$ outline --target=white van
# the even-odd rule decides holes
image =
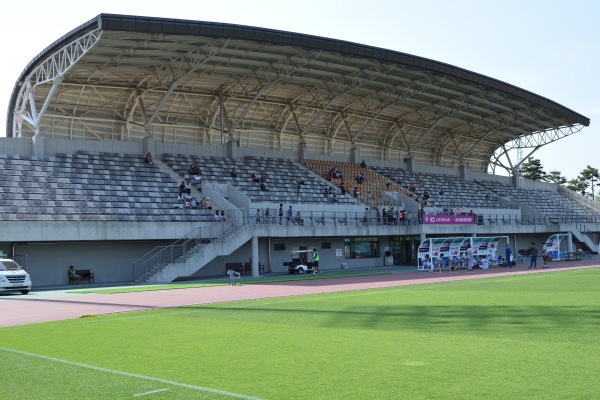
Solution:
[[[31,277],[18,263],[11,259],[0,258],[0,292],[20,292],[23,294],[28,294],[31,289],[32,285]]]

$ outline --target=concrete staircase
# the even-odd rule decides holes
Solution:
[[[192,275],[216,257],[230,254],[252,238],[252,226],[248,225],[231,225],[225,228],[218,237],[210,238],[203,238],[195,237],[184,238],[172,245],[164,247],[161,251],[171,254],[178,254],[174,258],[172,262],[163,263],[159,262],[151,264],[149,268],[141,273],[135,282],[141,284],[148,284],[169,283],[181,276],[188,276]],[[179,247],[183,247],[188,250],[181,251]],[[188,236],[195,236],[194,231]]]

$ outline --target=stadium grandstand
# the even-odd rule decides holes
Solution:
[[[10,98],[5,137],[0,139],[0,250],[26,266],[38,288],[66,285],[68,265],[93,271],[96,284],[155,283],[223,276],[229,267],[254,276],[266,273],[286,273],[291,250],[319,249],[322,269],[373,268],[386,265],[417,266],[419,244],[428,237],[507,236],[515,254],[535,241],[540,247],[552,234],[565,236],[564,251],[597,254],[600,210],[597,203],[555,184],[522,179],[518,174],[524,160],[539,148],[578,132],[590,123],[588,118],[553,101],[501,81],[437,61],[375,47],[295,33],[219,23],[101,14],[57,39],[29,63],[18,78]]]

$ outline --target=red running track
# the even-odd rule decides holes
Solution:
[[[551,262],[551,268],[530,270],[523,264],[510,269],[502,268],[469,271],[465,270],[437,273],[413,272],[402,272],[354,277],[335,277],[335,279],[311,279],[296,281],[250,284],[233,287],[229,286],[219,286],[111,294],[75,294],[63,293],[55,297],[44,292],[32,292],[28,295],[0,295],[0,327],[5,327],[78,318],[84,315],[95,315],[214,303],[325,293],[349,291],[454,281],[480,279],[498,276],[517,275],[596,267],[600,266],[597,260],[583,260],[585,261]]]

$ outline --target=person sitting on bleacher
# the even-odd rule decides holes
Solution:
[[[330,171],[330,173],[331,177],[336,179],[339,178],[343,178],[343,174],[337,171],[336,167],[333,167]]]
[[[359,184],[363,184],[366,179],[363,174],[359,174],[356,178],[356,182]]]
[[[189,168],[189,172],[194,175],[197,175],[201,173],[200,170],[200,169],[197,163],[192,163]]]
[[[358,198],[360,195],[360,189],[359,187],[355,187],[353,192],[353,196],[354,198]]]
[[[260,181],[255,174],[254,172],[251,177],[251,181],[257,183],[261,182]]]
[[[153,164],[153,157],[150,152],[148,153],[147,154],[145,158],[145,162],[149,164]]]
[[[300,211],[298,211],[295,216],[294,219],[294,223],[298,225],[303,225],[304,220],[301,218],[301,214]]]
[[[346,186],[344,181],[343,178],[342,178],[339,184],[339,187],[342,195],[345,195],[346,191]]]
[[[266,182],[261,182],[260,185],[260,190],[263,191],[269,191],[269,190],[266,185]]]
[[[238,174],[236,167],[234,166],[231,171],[231,176],[235,178],[236,176],[237,178]]]

